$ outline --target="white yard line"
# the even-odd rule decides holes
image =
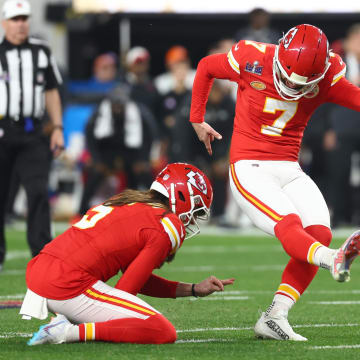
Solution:
[[[25,269],[14,269],[10,270],[5,270],[1,272],[1,276],[7,276],[5,275],[9,276],[22,275],[26,273]]]
[[[23,299],[25,296],[25,294],[15,294],[13,295],[2,295],[0,296],[0,300],[8,300],[19,299]]]
[[[189,339],[187,340],[178,340],[177,339],[176,344],[191,343],[200,343],[217,342],[234,342],[238,340],[232,339],[234,340],[230,339]]]
[[[197,328],[193,329],[177,330],[177,333],[181,333],[198,332],[217,331],[238,331],[253,330],[253,327],[227,327],[225,328]]]
[[[356,327],[360,326],[360,324],[358,323],[350,323],[346,324],[309,324],[295,325],[291,327],[298,328],[311,328],[330,327]]]
[[[308,301],[308,303],[319,305],[356,305],[360,304],[360,301]]]
[[[22,337],[27,338],[32,337],[33,334],[32,333],[28,333],[12,332],[5,333],[7,332],[3,333],[0,333],[0,338],[9,338]]]
[[[236,265],[228,266],[218,265],[220,266],[208,265],[202,266],[170,266],[166,268],[166,272],[201,272],[224,271],[252,271],[256,272],[277,271],[282,271],[285,267],[285,265],[268,265],[246,266]]]
[[[244,331],[253,330],[253,327],[227,327],[223,328],[199,328],[191,329],[177,330],[177,333],[201,332],[220,331]],[[330,327],[356,327],[360,326],[360,324],[356,323],[353,323],[349,324],[301,324],[293,326],[295,328],[311,328]]]
[[[191,301],[195,301],[199,300],[204,301],[221,301],[226,300],[224,301],[235,300],[248,300],[251,298],[247,296],[224,296],[224,295],[221,297],[214,297],[196,298],[190,298]]]
[[[280,244],[274,243],[276,244],[262,245],[260,248],[259,245],[227,245],[201,245],[185,246],[181,248],[181,253],[192,254],[199,254],[197,253],[206,254],[212,254],[235,253],[259,253],[259,250],[264,253],[280,253],[284,251]]]
[[[265,295],[272,294],[276,291],[266,290],[226,290],[223,292],[216,292],[211,295],[214,296],[235,295]],[[336,295],[349,294],[360,294],[360,290],[309,290],[303,295],[314,294],[332,294]]]
[[[360,348],[360,344],[355,344],[353,345],[346,345],[328,346],[316,346],[308,347],[308,349],[316,350],[333,349],[356,349]]]
[[[6,261],[18,259],[29,258],[31,257],[30,253],[28,250],[24,251],[16,250],[12,250],[14,251],[9,251],[6,253],[6,257],[5,259]]]

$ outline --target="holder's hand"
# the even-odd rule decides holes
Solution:
[[[195,295],[200,297],[204,297],[218,291],[224,291],[224,286],[228,285],[232,285],[234,283],[235,279],[233,278],[222,280],[219,279],[214,276],[210,276],[210,277],[204,280],[199,283],[195,284],[194,289]]]

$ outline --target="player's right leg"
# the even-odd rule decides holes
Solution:
[[[268,233],[277,237],[290,257],[323,268],[330,269],[334,267],[334,261],[336,250],[327,247],[306,231],[307,226],[317,224],[329,228],[329,224],[316,219],[309,223],[306,219],[306,211],[299,212],[301,204],[307,204],[308,212],[313,214],[317,213],[316,209],[320,209],[318,213],[328,212],[326,205],[319,191],[308,176],[304,174],[296,162],[256,161],[244,160],[231,165],[230,178],[230,184],[235,198],[241,209],[246,213],[256,226]],[[347,256],[343,259],[342,266],[337,265],[341,272],[348,273],[351,264],[360,252],[357,236],[352,236],[350,240],[341,247],[346,249]],[[298,195],[300,201],[296,202],[285,189],[289,184],[293,184],[296,189],[293,193]],[[348,278],[347,275],[337,277],[336,272],[331,271],[336,280],[344,281],[343,278]],[[321,198],[325,205],[320,203]],[[342,253],[339,248],[338,255]],[[303,191],[300,185],[304,187]]]
[[[270,162],[241,161],[231,166],[231,186],[234,196],[241,207],[259,228],[271,234],[276,234],[286,251],[292,258],[284,271],[282,281],[275,295],[273,303],[268,310],[259,320],[254,330],[259,336],[278,339],[307,340],[301,336],[294,333],[287,321],[287,313],[310,283],[315,275],[318,268],[310,264],[325,264],[330,268],[335,255],[335,251],[327,247],[331,240],[331,232],[328,226],[328,211],[320,193],[317,188],[313,188],[313,184],[309,185],[307,177],[296,163],[279,162],[279,168],[274,170],[274,165],[269,166]],[[294,184],[297,178],[304,179],[305,185],[310,186],[310,194],[311,200],[316,201],[316,197],[320,197],[319,204],[320,210],[310,209],[316,213],[320,213],[320,218],[314,220],[323,225],[316,225],[304,227],[298,211],[302,206],[294,206],[294,200],[284,190],[286,183]],[[357,256],[353,246],[348,245],[348,252],[348,265]],[[295,189],[301,201],[306,201],[305,197],[307,190]]]
[[[48,307],[50,311],[60,314],[48,324],[41,327],[29,342],[28,345],[36,345],[48,343],[57,344],[65,342],[103,341],[145,344],[152,344],[173,343],[176,339],[176,331],[172,324],[160,313],[145,302],[135,296],[111,287],[99,281],[81,295],[71,299],[62,301],[56,300],[48,300]]]

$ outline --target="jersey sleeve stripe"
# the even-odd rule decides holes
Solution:
[[[168,235],[170,239],[172,246],[172,253],[175,253],[179,247],[180,242],[179,240],[180,238],[177,229],[168,217],[166,217],[161,219],[161,224],[163,225],[164,229]]]
[[[346,70],[346,65],[343,70],[334,76],[332,81],[331,86],[332,86],[336,83],[343,77],[345,76]]]
[[[239,74],[240,74],[239,64],[235,59],[233,55],[231,50],[230,50],[227,55],[230,66],[234,69],[233,70]]]

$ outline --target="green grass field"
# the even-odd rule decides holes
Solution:
[[[255,339],[252,329],[259,315],[259,310],[266,310],[280,281],[281,272],[288,259],[277,240],[272,237],[220,235],[203,235],[189,240],[179,252],[173,263],[165,265],[158,273],[170,279],[188,282],[197,282],[212,274],[221,278],[236,277],[236,282],[223,293],[218,293],[202,299],[185,298],[175,300],[143,297],[146,301],[164,314],[175,326],[178,331],[178,342],[171,345],[143,345],[99,343],[51,345],[28,347],[26,343],[30,336],[44,321],[33,320],[29,321],[21,320],[17,308],[0,309],[0,359],[38,360],[49,359],[107,359],[286,359],[360,359],[360,259],[356,260],[352,269],[352,281],[345,284],[336,283],[327,271],[321,269],[316,278],[290,314],[289,318],[296,331],[310,339],[306,343],[282,342]],[[25,292],[25,269],[29,254],[24,231],[7,231],[8,257],[3,271],[0,275],[0,301],[20,300]],[[338,247],[344,239],[335,237],[332,247]],[[108,283],[115,284],[115,278]]]

